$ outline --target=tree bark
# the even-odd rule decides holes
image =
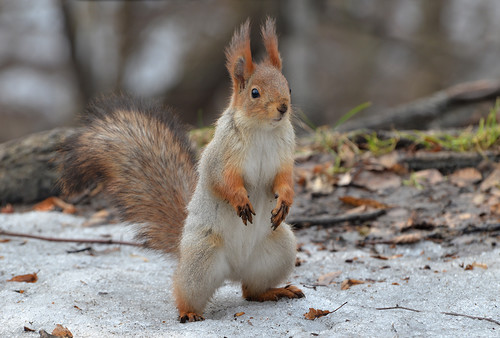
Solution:
[[[52,130],[36,133],[21,139],[12,140],[0,145],[0,203],[31,203],[58,194],[59,190],[56,183],[58,179],[57,164],[58,152],[61,142],[69,136],[75,133],[76,129],[72,128],[58,128]]]

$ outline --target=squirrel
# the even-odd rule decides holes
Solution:
[[[197,164],[184,127],[170,110],[143,100],[120,95],[97,99],[90,104],[84,119],[85,124],[77,134],[67,139],[61,149],[61,190],[67,195],[83,190],[95,182],[101,181],[123,220],[138,225],[137,236],[146,246],[176,256],[179,261],[173,279],[173,291],[181,323],[204,320],[203,311],[213,294],[227,279],[241,282],[243,297],[250,301],[273,301],[283,298],[301,298],[305,295],[295,286],[276,287],[288,278],[295,266],[296,240],[290,226],[284,222],[294,198],[293,176],[295,136],[292,124],[291,90],[281,71],[282,66],[274,20],[268,17],[261,29],[262,36],[267,55],[260,63],[253,62],[250,46],[250,24],[248,19],[235,33],[226,51],[227,67],[232,80],[232,94],[229,105],[216,122],[214,137],[203,151]]]

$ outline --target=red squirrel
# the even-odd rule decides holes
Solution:
[[[61,188],[67,194],[74,193],[94,182],[102,182],[124,220],[138,225],[138,238],[142,239],[146,247],[172,254],[180,260],[173,279],[174,294],[181,322],[204,320],[203,311],[208,301],[225,280],[241,281],[243,297],[252,302],[305,297],[300,289],[292,285],[276,287],[288,278],[294,267],[296,252],[296,240],[289,225],[284,222],[294,198],[292,171],[295,137],[291,119],[292,111],[289,85],[281,72],[282,66],[274,20],[268,18],[261,30],[267,55],[260,64],[253,61],[250,46],[250,25],[248,19],[235,33],[226,51],[227,67],[232,80],[232,96],[229,104],[216,123],[214,138],[204,149],[197,165],[183,126],[168,109],[140,100],[122,96],[115,96],[99,99],[90,105],[86,118],[86,125],[74,136],[68,139],[62,149],[62,169]]]

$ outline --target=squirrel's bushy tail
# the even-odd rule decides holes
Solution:
[[[61,169],[62,173],[61,184],[62,191],[67,194],[78,192],[96,182],[102,182],[106,192],[117,207],[124,221],[139,224],[137,237],[144,242],[146,247],[176,254],[184,222],[187,215],[186,208],[196,185],[196,176],[194,155],[184,128],[170,112],[162,106],[120,95],[96,99],[91,103],[84,117],[85,126],[75,135],[69,138],[62,147]]]

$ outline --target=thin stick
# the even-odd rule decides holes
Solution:
[[[0,235],[14,237],[19,237],[28,238],[47,241],[56,242],[84,243],[101,244],[121,245],[138,246],[142,246],[138,243],[108,239],[81,239],[59,238],[51,237],[34,235],[21,233],[11,232],[0,230]]]
[[[348,301],[345,302],[337,308],[334,310],[330,312],[333,313],[340,309],[342,307],[349,302],[346,302]]]
[[[405,307],[402,307],[397,304],[396,305],[395,307],[378,308],[375,309],[378,310],[385,310],[400,309],[416,312],[422,312],[419,310],[413,309]]]
[[[473,316],[462,314],[451,312],[441,312],[442,314],[454,316],[459,316],[469,318],[471,319],[484,320],[500,325],[500,322],[490,318]]]
[[[325,227],[337,224],[344,222],[360,222],[374,219],[386,213],[385,209],[376,209],[376,210],[363,213],[351,214],[345,214],[334,216],[308,217],[289,217],[285,220],[289,223],[297,226],[314,225],[321,225]]]

